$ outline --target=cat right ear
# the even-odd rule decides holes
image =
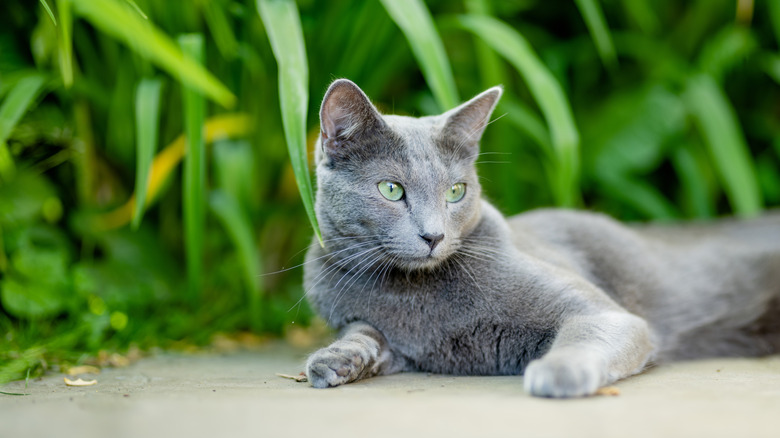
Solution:
[[[339,147],[339,140],[349,140],[358,136],[363,132],[369,131],[382,126],[383,122],[379,113],[362,90],[354,83],[346,79],[340,79],[333,82],[326,93],[320,110],[321,132],[323,144],[331,148]]]

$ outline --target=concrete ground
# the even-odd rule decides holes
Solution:
[[[0,389],[5,392],[27,392],[26,396],[0,395],[0,437],[146,437],[169,436],[196,437],[328,437],[332,436],[399,437],[435,436],[458,437],[510,436],[537,437],[691,437],[780,437],[780,356],[760,359],[722,359],[670,364],[618,383],[619,395],[570,400],[533,399],[522,391],[522,377],[458,377],[417,373],[379,377],[333,389],[317,390],[305,384],[278,377],[274,373],[299,374],[306,354],[277,343],[259,351],[218,355],[185,355],[165,354],[143,360],[124,368],[104,369],[93,387],[66,387],[61,373],[30,381],[26,390],[23,382],[14,382]]]

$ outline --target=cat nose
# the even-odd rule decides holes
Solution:
[[[428,233],[424,234],[419,235],[427,244],[430,248],[431,251],[441,242],[444,237],[444,234],[433,234]]]

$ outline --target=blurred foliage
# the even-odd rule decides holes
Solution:
[[[417,115],[440,113],[448,104],[502,82],[506,92],[484,137],[480,162],[486,194],[507,214],[545,205],[575,206],[604,211],[624,220],[703,219],[726,214],[751,215],[780,203],[780,4],[768,0],[640,0],[380,1],[201,0],[158,2],[147,0],[5,0],[0,23],[0,384],[52,359],[76,361],[99,350],[208,343],[215,333],[248,330],[277,334],[311,321],[297,268],[314,235],[304,207],[310,199],[305,165],[317,134],[318,101],[333,78],[345,77],[357,82],[384,112]],[[202,61],[184,54],[175,41],[183,35],[204,41]],[[194,181],[186,184],[180,162],[190,149],[201,148]],[[183,233],[193,215],[204,215],[193,236]],[[203,136],[203,146],[184,141],[183,132]],[[198,211],[184,210],[185,199],[194,196]]]

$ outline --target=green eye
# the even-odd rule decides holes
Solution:
[[[456,183],[447,190],[445,196],[447,202],[454,203],[460,201],[464,197],[466,190],[466,183]]]
[[[404,194],[404,190],[402,186],[398,183],[389,181],[383,181],[378,184],[378,188],[380,192],[383,196],[389,200],[393,201],[397,201],[401,199]]]

